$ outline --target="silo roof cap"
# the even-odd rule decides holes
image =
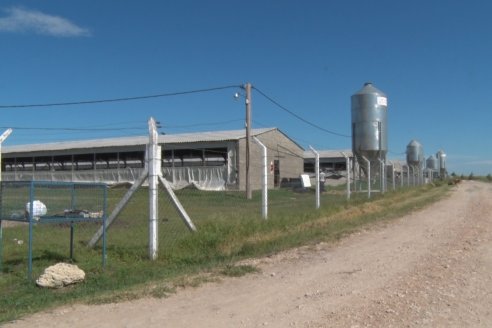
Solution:
[[[380,90],[375,87],[372,83],[373,82],[366,82],[361,90],[360,90],[356,93],[354,95],[373,94],[375,94],[382,97],[386,97],[386,95]]]
[[[421,146],[421,145],[418,141],[414,139],[413,141],[412,139],[408,145],[409,146]]]

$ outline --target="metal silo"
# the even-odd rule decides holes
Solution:
[[[373,86],[372,83],[365,83],[363,88],[351,97],[352,134],[352,148],[355,155],[359,157],[363,156],[372,162],[380,159],[384,160],[388,149],[387,128],[387,98],[385,94]],[[358,163],[364,163],[360,159]]]
[[[426,161],[426,165],[427,169],[433,170],[437,170],[437,158],[431,155],[431,156],[428,157]]]
[[[384,192],[385,186],[384,172],[386,156],[388,149],[387,126],[387,98],[385,94],[372,85],[372,83],[365,83],[362,89],[351,96],[352,147],[352,149],[360,169],[362,170],[367,178],[368,194],[370,198],[371,190],[371,180],[379,175],[381,186],[381,192]]]
[[[446,155],[443,150],[439,150],[436,154],[438,164],[439,174],[441,178],[445,178],[447,174],[446,165]]]
[[[423,148],[421,144],[416,140],[412,140],[407,146],[406,155],[407,163],[408,165],[416,167],[420,167],[423,162]]]
[[[437,172],[437,167],[438,163],[437,162],[437,158],[434,156],[432,155],[428,157],[426,161],[426,170],[427,176],[430,182],[434,179],[435,175],[438,171]]]
[[[423,167],[425,163],[423,147],[417,140],[412,140],[407,146],[406,155],[407,163],[411,172],[413,179],[413,183],[414,185],[418,184],[423,183]]]
[[[446,155],[443,150],[439,150],[436,154],[437,159],[439,167],[439,169],[446,169]]]

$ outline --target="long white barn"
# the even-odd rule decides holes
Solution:
[[[91,140],[69,141],[39,144],[4,146],[2,150],[2,177],[4,181],[24,181],[28,180],[57,181],[88,181],[112,183],[132,182],[139,176],[145,165],[145,151],[149,136],[137,136]],[[175,188],[180,188],[193,184],[199,188],[209,190],[238,189],[242,191],[245,187],[245,165],[246,143],[245,130],[229,130],[179,134],[159,136],[159,143],[162,148],[162,168],[163,174]],[[255,136],[267,146],[268,160],[270,172],[269,187],[279,186],[284,182],[297,177],[303,172],[303,148],[277,128],[252,129],[251,135]],[[261,185],[261,148],[253,142],[251,148],[251,184],[253,189],[259,189]]]

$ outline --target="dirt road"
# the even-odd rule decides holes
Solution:
[[[255,262],[262,272],[239,278],[228,278],[218,283],[210,283],[197,288],[184,289],[166,299],[144,299],[125,303],[96,306],[76,305],[38,314],[5,326],[10,327],[265,327],[492,327],[492,185],[466,181],[456,187],[451,197],[421,211],[408,215],[388,224],[355,234],[334,245],[319,244],[315,247],[301,248]]]

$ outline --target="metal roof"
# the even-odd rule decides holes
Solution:
[[[348,157],[353,157],[353,154],[351,150],[345,149],[341,149],[343,150],[321,150],[317,151],[319,154],[320,158],[344,158],[344,157],[342,153],[343,151]],[[307,159],[313,159],[315,158],[315,154],[310,150],[306,150],[305,152],[304,150],[304,158]]]
[[[132,146],[138,146],[147,144],[149,140],[149,136],[136,136],[132,137],[124,137],[86,140],[68,141],[39,144],[31,144],[8,146],[2,147],[2,153],[7,154],[11,153],[67,150],[101,148]],[[244,128],[240,130],[216,131],[189,133],[178,134],[160,135],[158,141],[161,144],[175,144],[184,143],[207,142],[233,141],[245,138],[246,133]],[[251,129],[251,136],[257,136],[270,131],[279,130],[276,128],[264,128],[260,129]]]

